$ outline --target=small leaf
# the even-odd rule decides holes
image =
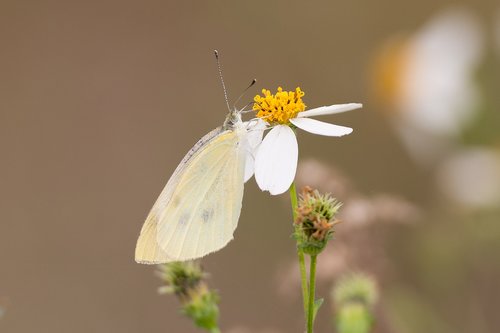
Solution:
[[[323,298],[319,299],[316,299],[314,303],[313,316],[313,320],[315,320],[316,315],[318,311],[322,304],[323,304],[324,300]]]

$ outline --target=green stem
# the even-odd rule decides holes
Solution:
[[[210,333],[221,333],[220,329],[217,327],[212,328],[210,329]]]
[[[308,298],[307,300],[308,288],[307,275],[305,261],[305,256],[302,249],[298,249],[299,269],[300,269],[302,294],[303,298],[304,315],[307,321]]]
[[[315,281],[316,269],[317,255],[310,255],[310,261],[309,292],[307,324],[307,333],[312,333],[313,331],[314,314],[315,292]]]
[[[298,248],[297,251],[299,263],[299,267],[301,276],[301,282],[303,301],[304,315],[307,322],[308,301],[307,296],[308,292],[307,277],[305,262],[305,258],[303,250],[300,248]],[[297,214],[296,210],[298,205],[298,201],[297,196],[295,183],[292,183],[289,190],[292,208],[292,212],[294,221],[296,220]]]
[[[292,212],[294,220],[296,219],[297,215],[296,209],[298,205],[298,200],[297,196],[295,183],[292,183],[289,190],[290,194],[291,203],[293,211]]]

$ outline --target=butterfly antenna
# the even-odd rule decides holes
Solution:
[[[216,61],[220,78],[222,84],[225,100],[227,107],[229,112],[231,112],[231,108],[230,108],[227,95],[227,91],[225,85],[222,73],[222,71],[219,59],[219,54],[217,50],[214,50],[215,58],[216,56]]]
[[[257,81],[256,79],[253,79],[249,86],[247,86],[237,99],[233,105],[233,109],[236,109],[236,105],[241,99],[245,94]],[[254,102],[247,104],[243,109],[249,105],[253,103]]]
[[[250,107],[250,106],[256,102],[253,101],[248,103],[242,108],[241,108],[239,112],[243,114],[251,112],[252,112],[256,111],[252,109],[248,109],[248,110],[245,108]]]

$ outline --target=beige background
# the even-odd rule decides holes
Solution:
[[[410,161],[382,114],[378,113],[369,93],[369,70],[372,58],[381,43],[392,35],[417,28],[437,10],[454,3],[450,1],[111,1],[30,1],[0,0],[0,291],[0,301],[7,310],[0,322],[0,332],[197,332],[188,321],[177,314],[177,300],[155,294],[159,283],[151,267],[133,263],[134,247],[143,219],[179,161],[198,138],[224,121],[225,105],[211,50],[219,49],[231,100],[256,76],[258,86],[243,99],[245,104],[262,88],[275,89],[278,84],[291,89],[298,85],[306,92],[306,104],[311,107],[346,102],[364,102],[365,109],[325,119],[355,128],[354,134],[340,140],[300,133],[300,155],[336,165],[363,193],[392,192],[419,204],[428,204],[429,176]],[[272,328],[280,332],[301,332],[301,307],[299,294],[285,297],[277,292],[279,271],[294,258],[294,245],[290,238],[290,213],[286,197],[272,197],[259,191],[252,179],[246,187],[243,210],[235,240],[226,248],[203,261],[211,274],[210,284],[222,293],[222,331],[247,326],[252,333]],[[485,20],[491,18],[491,11],[498,7],[496,1],[469,1],[469,5]],[[396,265],[400,271],[392,279],[402,285],[414,283],[405,264]],[[330,305],[326,305],[318,322],[318,332],[328,332]],[[452,323],[454,314],[467,312],[467,305],[453,312],[444,304],[442,314]],[[486,314],[490,331],[499,322]],[[414,233],[403,229],[394,238]],[[324,286],[318,291],[326,296],[329,290]],[[387,247],[403,245],[392,240]],[[393,261],[407,262],[395,254]]]

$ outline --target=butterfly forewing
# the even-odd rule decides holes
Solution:
[[[206,135],[188,154],[178,167],[162,192],[147,218],[140,235],[136,249],[136,261],[144,263],[155,263],[198,258],[222,248],[231,240],[238,221],[243,193],[243,176],[245,159],[244,148],[244,137],[246,132],[241,130],[229,130],[222,132],[212,132]]]

